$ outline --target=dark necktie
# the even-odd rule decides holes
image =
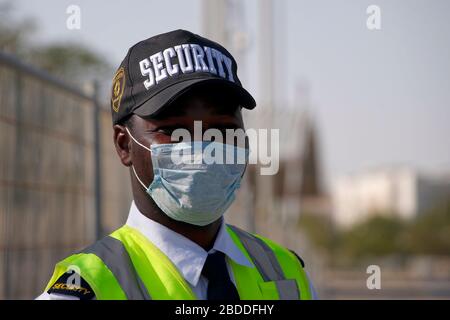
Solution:
[[[225,257],[224,253],[217,251],[215,253],[209,254],[203,267],[202,274],[204,276],[208,279],[207,300],[239,300],[239,295],[235,286],[231,280],[226,266]]]

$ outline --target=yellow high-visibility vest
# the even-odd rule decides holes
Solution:
[[[129,226],[125,225],[81,252],[70,256],[56,264],[54,272],[47,286],[46,291],[66,272],[75,269],[90,286],[98,299],[106,299],[110,300],[121,299],[188,300],[198,299],[191,288],[168,257],[137,230]],[[252,263],[252,267],[244,266],[229,260],[239,295],[241,300],[265,299],[274,300],[281,299],[285,300],[312,299],[308,279],[298,258],[289,250],[270,240],[260,236],[251,234],[231,225],[227,225],[227,230],[237,246]]]

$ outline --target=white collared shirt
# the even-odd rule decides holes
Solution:
[[[213,247],[208,251],[189,239],[149,218],[143,215],[139,210],[133,200],[130,210],[126,225],[135,228],[141,233],[162,252],[163,252],[176,267],[192,289],[198,299],[205,300],[206,298],[208,281],[201,273],[208,254],[217,251],[223,252],[228,258],[238,264],[249,267],[254,266],[236,245],[229,234],[226,230],[226,225],[223,219]],[[45,292],[36,299],[41,300],[72,300],[78,298],[70,296]],[[229,263],[226,259],[227,267],[231,281],[235,283],[234,277]],[[313,298],[316,298],[311,282],[309,281],[313,293]]]
[[[200,274],[208,254],[217,251],[221,251],[230,259],[236,263],[248,267],[254,266],[239,249],[233,241],[226,229],[226,225],[223,219],[213,247],[208,252],[191,240],[160,224],[146,217],[139,211],[134,202],[132,202],[129,216],[126,225],[134,228],[141,232],[148,239],[162,252],[166,255],[177,268],[183,277],[189,284],[198,299],[205,300],[206,296],[208,280]],[[234,278],[228,261],[227,266],[231,280],[234,284]]]

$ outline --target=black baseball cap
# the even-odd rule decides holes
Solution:
[[[113,124],[118,124],[132,114],[147,117],[155,114],[191,88],[204,84],[216,84],[237,98],[240,105],[245,108],[252,109],[256,106],[255,100],[248,91],[244,89],[237,75],[237,63],[230,53],[220,44],[185,30],[177,30],[158,35],[139,42],[131,47],[115,74],[112,85],[111,105]]]

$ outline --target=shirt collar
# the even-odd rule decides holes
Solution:
[[[139,210],[133,201],[132,201],[128,218],[125,224],[138,230],[161,251],[166,255],[177,268],[188,282],[194,286],[196,286],[199,280],[203,266],[206,260],[208,254],[217,250],[223,252],[228,258],[241,265],[249,267],[254,267],[248,259],[240,250],[236,245],[229,234],[226,229],[226,225],[223,219],[213,247],[209,252],[206,251],[196,243],[176,232],[143,215]]]

